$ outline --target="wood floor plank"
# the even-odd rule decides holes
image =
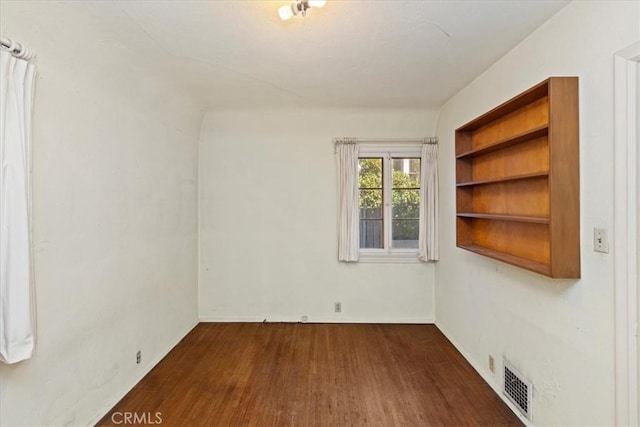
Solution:
[[[519,426],[523,425],[436,327],[432,325],[314,324],[202,323],[192,331],[99,422],[100,426],[121,425],[123,413],[147,414],[147,420],[159,412],[163,426],[415,426]]]

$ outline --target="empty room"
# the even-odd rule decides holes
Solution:
[[[140,0],[30,1],[0,0],[0,426],[125,426],[638,426],[640,421],[639,267],[640,263],[640,148],[640,3],[636,1],[492,0],[442,1],[420,0]]]

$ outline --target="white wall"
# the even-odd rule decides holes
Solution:
[[[197,145],[202,114],[154,71],[136,66],[137,53],[115,42],[99,16],[79,13],[82,4],[51,2],[2,2],[0,13],[2,34],[23,42],[36,52],[39,75],[36,85],[34,128],[34,234],[38,319],[38,347],[33,359],[13,365],[0,365],[0,424],[5,425],[89,425],[105,414],[197,321]],[[142,350],[142,364],[135,365],[136,350]]]
[[[436,292],[437,324],[495,387],[502,387],[501,363],[495,376],[488,369],[488,355],[493,355],[497,361],[504,355],[534,383],[533,417],[535,425],[610,425],[614,423],[613,282],[612,254],[596,254],[592,249],[593,227],[606,227],[612,236],[613,211],[613,53],[639,38],[639,2],[617,2],[572,2],[447,103],[441,110],[437,131],[441,144],[441,260],[436,269]],[[575,75],[580,77],[580,128],[582,280],[553,280],[455,248],[455,196],[454,129],[549,76]]]
[[[199,288],[200,319],[210,321],[298,321],[305,314],[311,322],[432,322],[434,313],[433,298],[433,264],[362,264],[346,265],[337,262],[336,223],[336,174],[332,138],[342,136],[373,137],[420,137],[433,135],[436,115],[433,111],[277,110],[257,111],[210,111],[204,121],[200,145],[200,273]],[[341,314],[334,313],[334,301],[343,302]]]
[[[636,284],[636,296],[637,300],[636,311],[637,320],[636,321],[636,331],[640,330],[640,275],[637,271]],[[636,61],[636,107],[636,111],[640,113],[640,61]],[[636,386],[640,388],[640,332],[636,332],[636,342],[637,348],[636,352],[637,364],[637,379]],[[640,269],[640,216],[636,216],[637,223],[636,228],[636,242],[638,246],[636,248],[637,262],[636,266]],[[636,200],[638,213],[640,211],[640,173],[636,173]],[[640,389],[638,389],[636,397],[637,399],[636,407],[638,412],[637,417],[637,422],[640,423]],[[636,134],[636,142],[640,145],[640,120],[636,120],[637,129]],[[636,165],[640,165],[640,149],[636,148]]]

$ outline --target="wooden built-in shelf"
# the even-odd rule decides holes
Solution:
[[[529,216],[515,215],[497,214],[475,213],[457,213],[457,217],[466,218],[486,219],[491,220],[508,221],[528,223],[548,224],[551,220],[547,217],[539,217]]]
[[[526,131],[513,136],[508,137],[492,143],[475,148],[457,155],[456,158],[459,159],[478,156],[509,147],[518,144],[543,137],[548,135],[548,125],[543,125]]]
[[[578,77],[551,77],[456,130],[456,238],[458,247],[542,274],[555,278],[580,278],[579,155]]]
[[[551,270],[550,265],[515,256],[502,252],[475,245],[458,245],[460,248],[501,261],[538,273],[549,276],[551,275]]]
[[[505,182],[512,181],[522,180],[535,178],[548,177],[549,173],[547,170],[543,172],[539,172],[517,175],[500,178],[496,178],[463,182],[455,184],[458,187],[464,187],[480,185],[492,184]]]

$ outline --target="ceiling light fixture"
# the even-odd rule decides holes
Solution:
[[[326,0],[299,0],[296,2],[292,3],[289,5],[280,7],[278,11],[279,15],[282,20],[289,20],[294,16],[300,14],[305,17],[308,9],[312,7],[318,8],[322,8],[326,4]]]

